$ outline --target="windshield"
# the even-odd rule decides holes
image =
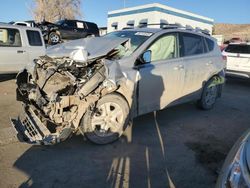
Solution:
[[[250,54],[250,45],[245,45],[241,44],[243,45],[235,44],[230,44],[225,50],[225,52],[234,53],[249,54]]]
[[[116,48],[119,52],[118,51],[117,58],[119,58],[126,57],[130,55],[141,45],[149,38],[154,34],[150,32],[145,32],[131,31],[126,30],[122,31],[119,31],[110,33],[102,37],[107,38],[112,38],[116,37],[125,38],[129,38],[130,40],[130,45],[132,45],[128,48],[125,47],[121,45]]]
[[[62,25],[64,21],[65,20],[60,20],[54,23],[57,25]]]

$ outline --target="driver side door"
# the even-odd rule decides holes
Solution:
[[[147,51],[150,50],[151,52],[151,63],[143,64],[139,66],[140,79],[138,89],[139,87],[139,105],[139,115],[162,109],[179,99],[181,97],[181,93],[184,82],[185,73],[184,69],[185,69],[183,61],[179,57],[179,41],[177,33],[169,33],[164,35],[163,35],[157,39],[148,47]]]

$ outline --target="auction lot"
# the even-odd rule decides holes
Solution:
[[[101,146],[95,145],[85,140],[81,135],[73,137],[64,142],[54,146],[32,146],[24,143],[20,143],[15,139],[14,133],[10,127],[9,118],[17,116],[21,109],[21,105],[15,101],[15,80],[8,76],[1,76],[0,91],[0,187],[96,187],[171,187],[192,188],[196,187],[203,188],[214,187],[219,170],[228,152],[234,143],[250,126],[250,81],[229,78],[225,86],[223,96],[217,103],[214,109],[210,111],[200,111],[194,104],[190,103],[149,114],[136,118],[124,137],[112,144]]]

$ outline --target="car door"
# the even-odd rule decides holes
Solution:
[[[185,77],[183,90],[181,92],[184,97],[186,97],[186,100],[192,100],[197,97],[198,97],[203,86],[204,81],[206,81],[212,73],[211,64],[213,63],[212,58],[209,58],[209,54],[206,51],[205,45],[205,41],[203,37],[195,34],[182,32],[180,35],[181,47],[181,56],[183,59],[185,66]]]
[[[86,37],[88,33],[87,32],[86,24],[85,23],[80,21],[76,21],[76,23],[77,29],[76,27],[77,31],[76,36],[78,39],[83,38],[85,38]]]
[[[164,108],[168,105],[176,101],[181,97],[180,92],[183,85],[184,78],[185,68],[179,58],[178,41],[178,33],[170,33],[160,37],[151,44],[148,48],[152,53],[151,58],[151,62],[147,64],[141,65],[139,68],[140,77],[138,89],[139,95],[139,114],[143,114]]]
[[[65,20],[62,24],[60,28],[60,32],[63,39],[71,40],[73,39],[77,39],[77,31],[76,22],[72,20]]]
[[[13,28],[0,28],[0,72],[3,73],[15,73],[22,69],[26,64],[28,60],[28,55],[25,49],[25,45],[23,41],[22,32],[21,30]]]
[[[36,30],[28,29],[26,30],[27,42],[28,44],[26,50],[28,54],[29,58],[29,62],[27,62],[27,66],[32,65],[34,59],[36,59],[40,56],[44,56],[45,54],[45,45],[41,35],[40,31]]]

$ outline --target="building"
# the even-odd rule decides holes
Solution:
[[[209,30],[211,34],[214,23],[214,20],[203,16],[191,13],[186,11],[180,10],[163,5],[161,4],[155,3],[151,4],[122,9],[108,12],[108,32],[116,30],[120,30],[124,28],[131,27],[135,27],[140,25],[155,24],[179,24],[183,26],[186,26],[194,28],[199,28],[205,30]],[[153,26],[155,27],[161,27],[160,26]]]
[[[107,27],[101,27],[100,26],[99,31],[100,36],[106,35],[107,33]]]

